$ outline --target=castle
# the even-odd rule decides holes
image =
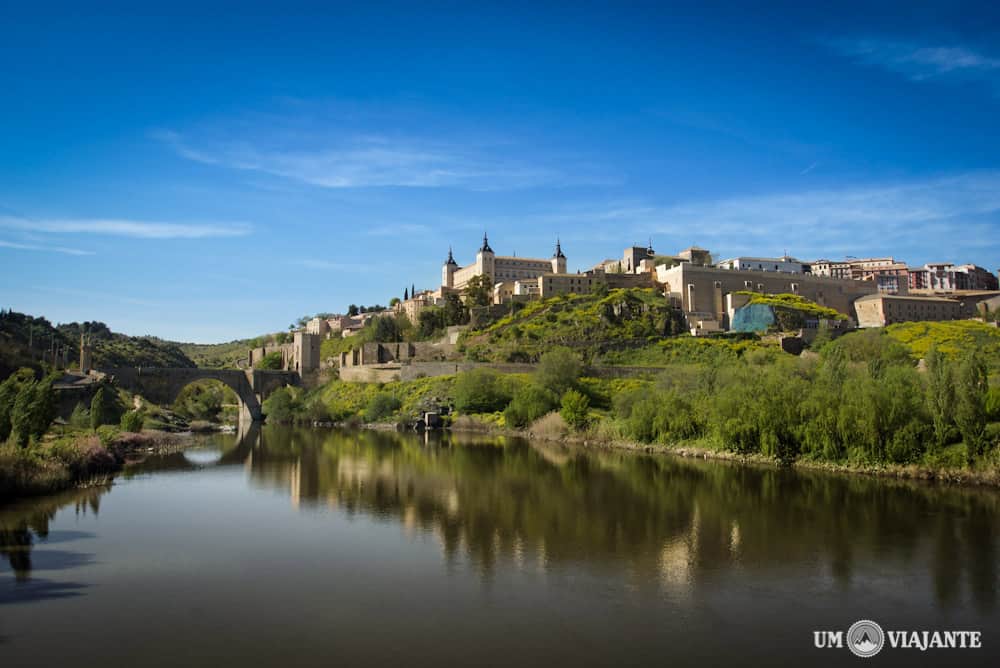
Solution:
[[[489,245],[488,238],[484,233],[482,246],[477,252],[475,262],[464,267],[459,267],[450,248],[447,259],[442,269],[442,294],[448,290],[461,291],[474,276],[489,276],[491,284],[533,279],[547,273],[566,274],[567,260],[557,239],[554,253],[551,259],[523,258],[512,256],[497,256]]]

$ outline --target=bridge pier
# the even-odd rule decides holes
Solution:
[[[239,422],[241,425],[255,422],[259,422],[263,420],[263,416],[261,404],[255,395],[254,400],[250,401],[246,400],[242,397],[239,398]]]

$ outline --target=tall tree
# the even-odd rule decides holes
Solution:
[[[118,425],[125,409],[114,387],[104,382],[98,390],[92,399],[91,408],[91,425],[95,430],[100,426],[108,424]]]
[[[955,421],[956,393],[954,370],[949,360],[933,344],[925,357],[927,390],[927,407],[932,419],[936,446],[940,447],[946,444]]]
[[[978,352],[973,351],[962,363],[958,372],[956,422],[968,451],[970,465],[974,458],[983,454],[986,446],[986,398],[988,390],[988,380],[986,366]]]

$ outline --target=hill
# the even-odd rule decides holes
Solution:
[[[73,323],[54,325],[45,318],[4,310],[0,314],[0,378],[5,378],[17,368],[24,366],[39,369],[44,358],[50,363],[53,348],[63,350],[71,368],[78,365],[80,336],[85,330],[90,337],[94,348],[94,365],[98,367],[131,366],[194,367],[196,363],[175,344],[149,336],[135,337],[113,332],[102,322]]]
[[[184,342],[168,342],[175,346],[195,363],[199,368],[237,368],[237,361],[245,360],[249,349],[263,345],[263,342],[273,337],[262,336],[257,338],[236,340],[224,343],[212,344],[203,344]]]
[[[567,346],[575,349],[590,360],[610,349],[642,347],[661,338],[685,331],[680,313],[672,308],[668,300],[653,289],[616,289],[603,294],[563,295],[528,303],[511,314],[478,329],[468,330],[460,341],[470,359],[500,362],[523,362],[536,360],[540,354],[554,346]]]

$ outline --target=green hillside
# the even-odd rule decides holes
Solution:
[[[543,352],[554,346],[566,346],[576,349],[589,359],[616,347],[640,347],[663,337],[685,331],[680,316],[670,305],[667,299],[653,289],[615,289],[605,294],[563,295],[529,303],[515,312],[482,328],[468,331],[462,341],[469,358],[487,361],[506,362],[534,361]]]
[[[94,348],[94,366],[99,367],[131,366],[194,367],[195,363],[175,344],[148,336],[135,337],[112,332],[103,322],[73,323],[54,325],[45,318],[4,310],[0,315],[0,378],[4,378],[21,366],[40,368],[43,358],[51,362],[51,351],[53,346],[67,349],[70,366],[78,365],[80,334],[85,330],[90,337]]]
[[[936,345],[939,351],[952,358],[959,357],[973,350],[977,350],[987,358],[992,366],[1000,366],[1000,329],[991,325],[971,320],[937,322],[912,322],[889,325],[885,329],[886,334],[906,347],[914,358],[923,358],[932,345]]]
[[[172,343],[199,367],[204,368],[237,368],[237,361],[246,359],[249,348],[257,347],[270,337],[260,337],[253,339],[234,340],[230,342],[215,344],[181,343]]]

